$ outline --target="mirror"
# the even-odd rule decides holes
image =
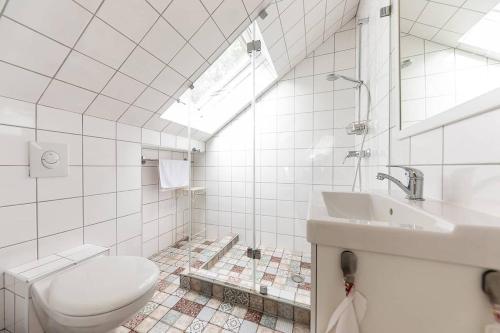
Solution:
[[[400,66],[400,125],[402,130],[446,111],[452,113],[459,106],[500,87],[500,0],[438,0],[434,1],[420,0],[399,0],[399,25],[400,38],[399,42]]]

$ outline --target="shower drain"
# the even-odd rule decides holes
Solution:
[[[294,281],[296,283],[303,283],[304,281],[304,277],[298,274],[293,274],[291,277],[292,281]]]

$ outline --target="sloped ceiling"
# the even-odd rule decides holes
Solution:
[[[406,33],[424,39],[449,46],[454,48],[460,46],[459,40],[478,22],[491,10],[500,3],[500,0],[475,1],[471,0],[458,0],[446,1],[446,4],[433,1],[423,0],[401,0],[400,5],[400,27],[401,33]]]
[[[356,15],[358,6],[360,0],[276,0],[266,10],[269,15],[264,19],[258,18],[257,20],[272,59],[279,76],[285,74],[337,31],[340,27],[348,22]]]
[[[0,95],[48,106],[178,135],[185,135],[185,127],[160,118],[163,111],[177,99],[257,16],[262,9],[267,8],[268,16],[258,22],[278,73],[283,75],[356,14],[358,0],[248,0],[12,0],[0,0],[3,10],[0,22]],[[207,138],[206,134],[194,131],[194,138],[203,140]]]

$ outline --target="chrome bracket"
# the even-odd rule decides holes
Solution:
[[[392,12],[392,8],[391,5],[390,5],[380,8],[380,18],[390,16]]]
[[[259,40],[255,40],[247,43],[247,53],[251,53],[254,51],[260,52],[261,50],[261,41]]]
[[[252,259],[261,259],[261,250],[259,249],[254,249],[250,247],[248,247],[247,250],[247,257],[251,258]]]

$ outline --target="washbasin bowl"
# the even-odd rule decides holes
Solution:
[[[414,201],[375,193],[313,191],[310,198],[307,225],[307,239],[312,244],[338,247],[353,250],[359,250],[456,263],[489,268],[500,269],[500,218],[440,201],[427,200],[423,201]]]

